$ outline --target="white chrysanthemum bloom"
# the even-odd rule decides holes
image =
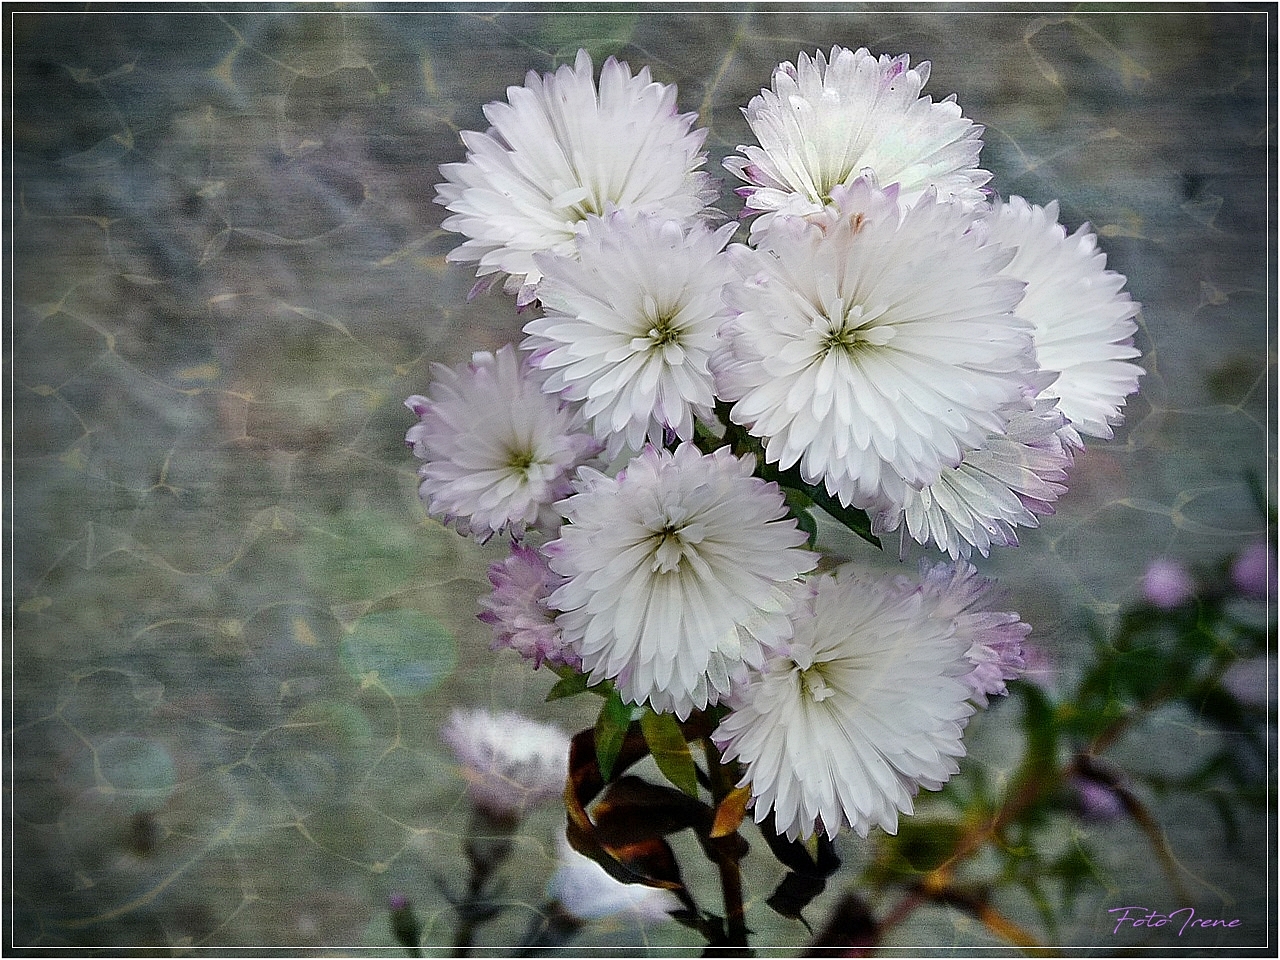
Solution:
[[[640,921],[656,922],[670,920],[670,913],[683,907],[679,899],[672,891],[617,880],[595,861],[573,849],[562,832],[557,839],[557,867],[549,882],[547,895],[568,915],[582,921],[596,920],[621,914]]]
[[[506,274],[507,292],[517,292],[520,306],[533,300],[541,274],[533,255],[546,250],[571,255],[577,230],[586,217],[616,208],[681,218],[698,214],[715,199],[716,191],[709,175],[698,171],[706,159],[701,149],[707,133],[692,128],[697,115],[677,113],[677,87],[652,81],[647,66],[633,77],[628,65],[609,58],[601,69],[598,94],[590,55],[580,49],[573,67],[564,64],[553,74],[528,73],[523,87],[509,86],[506,103],[493,101],[483,109],[492,127],[485,133],[467,131],[461,135],[468,152],[466,162],[442,165],[437,201],[453,213],[442,225],[469,238],[446,258],[452,262],[477,262],[477,277]]]
[[[892,190],[880,191],[861,179],[850,188],[835,187],[836,207],[813,223],[795,218],[778,221],[757,250],[733,244],[727,251],[743,277],[725,288],[726,301],[740,312],[720,329],[721,346],[710,362],[719,396],[733,403],[731,419],[765,441],[766,460],[786,469],[797,463],[806,482],[823,485],[844,504],[868,508],[882,502],[903,502],[905,486],[927,486],[993,435],[1004,433],[1007,406],[1021,397],[1023,385],[1036,369],[1030,327],[1014,313],[1022,285],[1000,275],[1012,252],[986,242],[971,217],[955,204],[937,202],[930,194],[902,213]]]
[[[789,638],[795,580],[815,565],[816,556],[800,548],[807,538],[788,515],[779,487],[753,476],[754,457],[735,458],[726,447],[704,456],[689,442],[671,452],[647,446],[615,479],[584,467],[575,485],[578,492],[558,505],[567,520],[558,539],[543,547],[552,569],[569,580],[547,600],[558,611],[565,638],[574,645],[593,683],[613,678],[623,699],[637,704],[647,700],[683,718],[726,694],[734,667],[741,662],[758,665],[766,651]]]
[[[1007,695],[1006,681],[1019,678],[1025,666],[1024,641],[1031,629],[1016,612],[990,610],[1001,598],[996,582],[980,575],[972,565],[964,561],[931,565],[926,561],[920,563],[920,581],[915,583],[902,576],[898,582],[901,590],[921,593],[935,618],[954,622],[957,635],[967,642],[965,657],[973,667],[964,679],[971,689],[973,702],[983,707],[988,706],[988,697]]]
[[[740,785],[750,784],[757,823],[773,812],[778,833],[806,839],[820,830],[832,838],[843,825],[865,837],[873,825],[896,834],[899,812],[911,814],[917,788],[937,789],[959,769],[955,758],[965,755],[961,734],[974,710],[964,677],[972,668],[965,656],[967,639],[958,635],[954,621],[935,616],[924,593],[903,591],[891,579],[865,579],[847,565],[814,579],[815,591],[808,608],[795,617],[795,633],[788,653],[771,658],[753,680],[733,697],[733,709],[711,736],[728,759],[738,759],[746,768]]]
[[[1014,404],[1003,435],[990,436],[980,449],[967,452],[958,467],[944,469],[936,481],[919,489],[906,487],[904,503],[887,506],[872,515],[873,532],[881,537],[903,526],[915,541],[923,545],[932,543],[955,559],[967,558],[975,547],[985,558],[993,545],[1017,546],[1016,526],[1037,528],[1040,516],[1053,514],[1055,501],[1066,491],[1065,481],[1074,456],[1059,434],[1065,423],[1054,398],[1042,398]]]
[[[1062,436],[1075,447],[1083,446],[1081,434],[1110,440],[1128,396],[1137,391],[1142,368],[1129,361],[1141,356],[1133,341],[1140,305],[1122,290],[1127,278],[1106,268],[1106,256],[1098,249],[1096,236],[1085,224],[1069,235],[1059,223],[1057,201],[1040,208],[1017,196],[994,204],[986,218],[989,239],[1017,251],[1003,273],[1026,283],[1026,292],[1017,312],[1033,325],[1039,367],[1059,374],[1042,395],[1056,398],[1068,422]]]
[[[432,368],[434,378],[426,397],[415,395],[406,400],[406,406],[421,418],[406,434],[406,442],[424,463],[419,467],[419,493],[430,514],[483,541],[498,532],[508,531],[518,537],[530,526],[552,535],[561,520],[553,504],[570,492],[571,473],[597,456],[602,446],[583,429],[575,410],[546,393],[510,344],[495,353],[476,352],[468,365],[452,368],[436,363]]]
[[[899,184],[899,201],[910,206],[929,189],[942,199],[975,204],[985,201],[981,188],[992,175],[977,167],[984,129],[963,116],[953,96],[936,103],[920,93],[931,72],[928,60],[910,68],[908,55],[875,57],[864,48],[854,51],[834,45],[829,59],[819,50],[813,58],[801,52],[795,65],[785,61],[774,70],[770,89],[763,89],[743,111],[760,145],[738,146],[741,155],[727,158],[725,167],[749,185],[736,191],[745,199],[746,211],[764,214],[752,224],[753,239],[778,214],[803,216],[819,211],[831,201],[832,189],[869,175],[882,185]]]
[[[619,211],[604,217],[587,217],[576,243],[577,259],[553,254],[534,257],[545,276],[537,289],[545,315],[526,324],[523,348],[532,351],[533,363],[548,373],[543,389],[580,402],[597,438],[607,441],[610,459],[625,447],[638,452],[646,441],[662,446],[667,430],[683,441],[693,438],[695,416],[710,419],[715,397],[707,360],[716,343],[716,331],[728,314],[720,293],[734,272],[721,253],[737,225],[729,224],[714,232],[698,222],[685,228],[680,222]]]
[[[568,775],[569,736],[557,727],[537,722],[514,712],[493,713],[482,709],[467,710],[455,709],[442,729],[441,736],[462,765],[468,784],[468,796],[477,807],[496,817],[520,817],[536,805],[562,795]]]

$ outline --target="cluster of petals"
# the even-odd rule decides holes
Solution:
[[[995,581],[981,576],[973,565],[965,561],[931,565],[921,562],[919,583],[901,577],[898,582],[901,590],[920,593],[934,617],[954,622],[958,636],[967,642],[965,657],[973,667],[965,678],[971,689],[973,702],[986,708],[990,696],[1007,695],[1007,681],[1019,678],[1025,666],[1024,642],[1031,629],[1016,612],[991,610],[1001,600]]]
[[[556,613],[546,602],[551,594],[564,580],[553,572],[541,552],[528,545],[513,542],[508,557],[489,566],[488,578],[493,588],[489,594],[480,598],[481,611],[477,616],[492,627],[493,637],[492,649],[511,649],[533,662],[535,669],[547,663],[553,666],[568,666],[576,669],[581,666],[579,658],[565,646],[562,630],[556,622]]]
[[[984,219],[989,238],[1015,252],[1003,273],[1027,284],[1017,313],[1033,325],[1038,367],[1058,375],[1041,395],[1058,398],[1060,411],[1067,421],[1062,430],[1064,439],[1077,448],[1083,445],[1082,435],[1110,440],[1128,396],[1136,391],[1143,369],[1131,361],[1141,354],[1132,342],[1140,306],[1122,289],[1127,278],[1106,268],[1106,257],[1086,223],[1070,234],[1058,222],[1057,201],[1041,207],[1016,196],[993,204]]]
[[[703,171],[705,130],[693,130],[695,115],[677,113],[675,86],[652,81],[647,66],[633,76],[628,65],[610,57],[603,65],[597,90],[591,57],[580,50],[574,63],[542,76],[530,70],[523,86],[509,86],[506,102],[491,102],[483,109],[491,127],[485,132],[465,131],[466,162],[442,164],[437,200],[451,212],[442,225],[469,238],[447,256],[451,262],[476,262],[478,277],[505,275],[505,287],[524,305],[534,299],[541,274],[534,255],[548,251],[572,255],[575,236],[586,217],[616,208],[683,218],[699,214],[717,195],[710,177]]]
[[[753,476],[754,457],[736,458],[725,447],[705,456],[688,442],[671,451],[648,446],[615,477],[583,468],[574,494],[559,505],[567,521],[556,540],[544,546],[552,570],[567,579],[547,600],[560,614],[558,621],[593,682],[612,678],[624,699],[687,717],[693,708],[705,708],[729,691],[732,675],[741,664],[754,666],[790,636],[796,579],[815,565],[817,557],[800,547],[807,539],[788,512],[779,487]]]
[[[847,565],[812,579],[812,596],[796,616],[794,634],[787,653],[774,656],[732,698],[732,709],[712,735],[727,759],[738,759],[746,769],[740,785],[750,784],[757,823],[773,813],[777,830],[791,839],[806,839],[820,831],[832,837],[844,826],[865,837],[874,825],[896,834],[899,813],[911,814],[918,788],[939,789],[958,769],[956,758],[964,755],[962,733],[974,710],[965,678],[973,666],[965,656],[970,640],[952,618],[938,615],[936,599],[919,590],[906,591],[892,578],[868,579]]]
[[[1038,527],[1040,516],[1053,514],[1055,501],[1066,491],[1067,474],[1073,460],[1071,447],[1061,437],[1066,424],[1053,397],[1027,398],[1010,407],[1003,434],[990,435],[979,449],[967,452],[959,466],[943,470],[937,481],[920,488],[906,487],[903,501],[880,508],[872,516],[873,532],[881,536],[903,527],[918,544],[932,544],[955,559],[967,558],[975,547],[985,557],[992,545],[1017,546],[1016,527]]]
[[[867,507],[904,500],[906,487],[928,485],[1005,427],[1004,409],[1021,398],[1025,379],[1036,369],[1030,326],[1014,313],[1024,285],[1001,274],[1012,253],[986,241],[970,215],[956,204],[938,202],[930,193],[903,213],[894,195],[860,179],[847,189],[836,188],[833,208],[816,223],[793,217],[776,222],[755,248],[734,245],[728,251],[742,278],[726,288],[726,299],[739,313],[721,328],[722,345],[711,361],[719,396],[733,403],[730,418],[764,440],[766,460],[786,469],[797,463],[805,482],[823,485],[846,506]]]
[[[427,396],[413,395],[405,403],[420,419],[406,434],[406,442],[424,463],[419,467],[419,493],[430,514],[455,525],[460,532],[484,540],[501,531],[520,536],[531,526],[551,533],[560,521],[553,504],[570,492],[570,478],[579,465],[593,461],[602,446],[582,429],[575,410],[546,394],[509,344],[495,353],[475,352],[469,364],[454,368],[433,364],[433,380]]]
[[[442,737],[462,766],[468,785],[468,795],[473,804],[495,817],[520,817],[539,804],[562,794],[568,773],[569,736],[554,725],[541,723],[511,711],[496,713],[482,709],[455,709],[441,731]]]
[[[707,361],[716,344],[716,332],[728,313],[720,293],[733,271],[721,253],[737,225],[732,223],[713,231],[698,221],[683,226],[679,221],[617,211],[604,217],[588,217],[577,240],[575,257],[548,254],[534,258],[544,274],[537,292],[545,315],[526,323],[524,347],[548,375],[542,389],[581,403],[597,438],[607,442],[610,458],[624,447],[638,452],[646,441],[661,445],[671,433],[681,440],[693,439],[695,417],[709,419],[715,398]]]
[[[931,73],[928,60],[910,68],[908,55],[876,57],[864,48],[854,51],[834,45],[829,58],[820,50],[812,57],[802,52],[795,63],[781,63],[774,71],[770,88],[763,89],[743,111],[759,145],[739,145],[740,156],[728,157],[724,167],[748,185],[736,191],[744,198],[747,213],[762,213],[753,223],[753,237],[779,215],[809,215],[829,204],[835,188],[869,175],[882,184],[898,184],[900,201],[908,205],[930,190],[942,199],[967,204],[981,203],[985,199],[981,188],[992,176],[977,167],[984,129],[963,116],[953,96],[939,102],[920,94]]]

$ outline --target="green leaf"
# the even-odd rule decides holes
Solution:
[[[756,459],[755,474],[766,481],[777,483],[783,490],[801,494],[855,534],[880,548],[880,539],[872,533],[870,516],[863,510],[844,506],[823,487],[810,484],[803,479],[798,464],[782,471],[775,465],[766,462],[764,448],[758,439],[752,436],[741,426],[733,422],[729,414],[731,406],[719,400],[716,405],[716,413],[726,425],[725,439],[730,445],[735,457],[751,453]]]
[[[611,692],[603,704],[595,726],[595,739],[597,762],[601,775],[606,782],[611,779],[613,768],[626,736],[631,720],[631,708],[623,702],[616,690]]]
[[[1017,693],[1023,698],[1024,708],[1022,722],[1026,737],[1026,752],[1022,762],[1023,772],[1029,778],[1041,778],[1058,768],[1058,739],[1057,716],[1051,703],[1043,691],[1033,684],[1016,684]]]
[[[545,698],[547,702],[574,696],[588,689],[588,681],[586,676],[575,672],[567,675],[563,675],[548,692]]]
[[[657,713],[647,708],[640,718],[641,729],[657,766],[670,782],[686,794],[696,798],[698,794],[697,775],[696,768],[683,732],[674,715]]]
[[[855,534],[878,548],[883,548],[880,539],[873,532],[870,518],[865,511],[843,505],[823,488],[807,483],[802,479],[798,466],[780,472],[774,465],[764,463],[762,457],[757,472],[764,480],[777,482],[783,488],[802,492],[815,504]]]
[[[808,535],[808,548],[815,549],[818,533],[817,523],[809,508],[813,501],[801,491],[783,487],[784,496],[791,516],[796,519],[798,527]]]

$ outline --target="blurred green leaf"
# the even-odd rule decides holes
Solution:
[[[673,715],[656,713],[651,709],[646,709],[640,719],[641,728],[657,767],[669,781],[689,796],[697,798],[698,793],[697,771],[682,729]]]
[[[961,823],[948,820],[924,820],[917,816],[899,818],[899,832],[894,836],[885,836],[880,842],[876,860],[869,872],[874,880],[890,883],[914,882],[922,874],[932,871],[951,858],[964,833]]]
[[[1050,864],[1047,872],[1061,881],[1063,898],[1068,909],[1074,906],[1079,893],[1093,883],[1100,883],[1105,880],[1095,866],[1091,852],[1081,839],[1077,838],[1076,842],[1072,845]],[[1050,909],[1048,915],[1050,922],[1055,913]]]
[[[1058,761],[1058,715],[1044,691],[1035,684],[1023,683],[1011,687],[1020,697],[1023,703],[1022,724],[1026,737],[1026,749],[1023,760],[1023,777],[1040,776],[1046,770],[1056,768]]]
[[[537,44],[552,51],[557,62],[572,62],[579,48],[586,49],[593,59],[597,68],[605,57],[618,53],[632,38],[638,16],[635,12],[577,12],[570,14],[542,18]]]
[[[620,696],[615,689],[603,703],[595,725],[595,742],[597,763],[601,775],[606,782],[611,779],[613,768],[626,737],[631,721],[631,708],[623,702]]]
[[[414,527],[403,514],[366,509],[338,513],[320,518],[307,530],[299,553],[308,579],[317,594],[335,603],[353,602],[385,597],[404,586],[434,553],[457,550],[445,538],[453,535],[448,531]],[[439,538],[452,550],[423,550],[423,538]]]
[[[584,675],[575,672],[561,677],[548,692],[545,699],[549,702],[574,696],[588,689],[588,678]]]

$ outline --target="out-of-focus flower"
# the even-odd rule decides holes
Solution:
[[[832,837],[846,824],[865,837],[874,825],[896,834],[899,811],[910,815],[917,788],[937,789],[959,769],[955,758],[965,755],[961,733],[974,710],[965,678],[973,666],[964,656],[972,638],[959,636],[952,618],[934,616],[934,602],[919,591],[905,591],[891,578],[872,580],[861,578],[847,565],[817,578],[811,605],[796,617],[795,633],[788,653],[771,658],[745,688],[734,693],[731,712],[712,735],[727,759],[738,759],[746,768],[742,783],[751,785],[755,820],[762,821],[772,809],[778,830],[793,839],[821,831]]]
[[[552,570],[569,580],[549,597],[567,641],[573,644],[593,682],[614,678],[623,698],[634,703],[656,699],[656,707],[686,718],[694,707],[704,707],[728,691],[731,673],[739,663],[760,664],[765,649],[774,647],[790,635],[794,580],[814,566],[817,557],[800,548],[807,538],[787,516],[784,498],[776,485],[752,476],[754,457],[735,458],[726,447],[705,456],[687,442],[672,452],[648,446],[614,479],[584,467],[575,485],[578,492],[558,505],[570,522],[561,527],[560,538],[544,546]]]
[[[1000,599],[995,581],[979,575],[975,567],[964,561],[931,565],[922,561],[918,585],[903,576],[898,582],[901,589],[920,592],[934,617],[954,622],[957,636],[968,641],[965,657],[973,667],[964,678],[972,690],[972,701],[986,708],[989,696],[1007,695],[1006,681],[1019,678],[1024,667],[1023,642],[1032,629],[1016,612],[990,610]]]
[[[557,867],[549,882],[548,896],[568,915],[582,921],[589,921],[622,914],[638,920],[651,922],[669,920],[671,911],[682,909],[679,899],[670,891],[638,884],[624,883],[611,876],[596,862],[574,850],[561,833],[557,842]]]
[[[1044,647],[1036,643],[1028,641],[1023,644],[1022,650],[1024,665],[1020,678],[1022,682],[1033,684],[1052,697],[1058,694],[1060,669],[1054,659]]]
[[[985,200],[981,188],[992,175],[977,167],[983,129],[964,117],[953,96],[936,103],[920,93],[931,72],[928,60],[910,68],[908,55],[875,57],[864,48],[854,51],[834,45],[828,58],[820,49],[813,57],[801,52],[795,64],[784,62],[774,70],[770,87],[752,99],[743,112],[760,145],[738,146],[741,156],[728,157],[724,166],[747,184],[736,192],[745,199],[746,211],[764,213],[753,225],[753,238],[778,214],[805,215],[820,211],[831,199],[834,188],[870,174],[881,185],[899,184],[898,200],[908,205],[932,188],[941,199],[977,204]]]
[[[388,902],[392,930],[398,941],[409,950],[416,951],[420,949],[421,928],[408,897],[399,891],[389,895]]]
[[[585,431],[572,408],[545,393],[509,344],[495,353],[476,352],[469,365],[452,368],[435,363],[428,396],[410,396],[405,405],[421,418],[406,434],[406,442],[424,463],[419,467],[419,494],[431,514],[455,525],[460,532],[484,540],[503,530],[520,537],[527,526],[553,533],[560,519],[552,504],[570,492],[570,475],[579,465],[592,461],[601,445]]]
[[[1158,558],[1149,564],[1144,574],[1142,584],[1142,595],[1147,602],[1156,607],[1168,610],[1173,609],[1185,603],[1195,595],[1196,585],[1190,573],[1182,564],[1167,558]]]
[[[455,709],[442,729],[442,737],[462,765],[472,803],[488,815],[498,818],[518,818],[536,805],[562,795],[568,772],[569,736],[556,727],[537,722],[514,712],[495,714],[483,709],[464,710]]]
[[[534,300],[541,273],[533,255],[547,250],[573,256],[573,242],[580,224],[591,214],[601,215],[615,208],[683,218],[700,213],[716,196],[713,180],[702,171],[705,131],[691,129],[697,115],[677,113],[675,86],[654,82],[646,66],[633,77],[628,65],[609,58],[601,69],[598,93],[590,55],[580,49],[573,66],[563,65],[552,74],[527,73],[524,86],[507,88],[507,102],[493,101],[483,109],[491,127],[485,132],[462,132],[466,162],[442,164],[437,200],[451,212],[442,225],[469,238],[447,256],[449,262],[477,262],[477,276],[508,275],[504,284],[522,306]]]
[[[1091,776],[1075,775],[1068,780],[1074,792],[1080,815],[1087,820],[1102,822],[1116,820],[1125,814],[1125,806],[1123,800],[1113,787]]]
[[[545,275],[537,291],[546,315],[526,323],[524,348],[532,351],[533,363],[549,373],[542,389],[583,404],[583,412],[613,458],[624,445],[637,452],[647,440],[660,446],[668,430],[681,440],[693,439],[694,417],[710,418],[714,396],[707,360],[716,343],[716,331],[727,315],[720,291],[734,273],[721,252],[737,224],[729,224],[714,232],[698,222],[685,229],[679,222],[618,212],[602,218],[588,217],[577,239],[577,258],[544,255],[535,258]]]
[[[565,647],[561,627],[555,622],[556,612],[547,605],[547,598],[565,580],[550,569],[544,556],[535,548],[513,543],[508,558],[490,565],[488,577],[494,589],[489,595],[480,598],[481,611],[478,618],[492,626],[494,638],[491,649],[511,648],[540,667],[543,662],[580,668],[581,661],[573,651]]]
[[[1240,702],[1253,707],[1262,708],[1276,703],[1277,691],[1276,662],[1267,656],[1262,656],[1238,660],[1232,663],[1223,674],[1221,680],[1222,686]]]
[[[1085,224],[1069,235],[1059,223],[1057,201],[1042,208],[1016,196],[994,204],[985,219],[990,239],[1017,251],[1003,273],[1028,285],[1017,312],[1034,326],[1037,358],[1041,369],[1059,374],[1041,395],[1059,398],[1059,408],[1069,423],[1063,428],[1063,438],[1076,447],[1084,445],[1081,434],[1110,440],[1128,396],[1137,391],[1142,369],[1131,361],[1141,355],[1132,342],[1140,306],[1122,290],[1127,278],[1106,268],[1106,255],[1098,250],[1096,237]]]
[[[1233,559],[1230,569],[1230,579],[1235,588],[1244,595],[1260,599],[1277,596],[1277,558],[1269,542],[1259,541],[1245,548]]]
[[[728,249],[744,279],[726,286],[726,299],[740,313],[720,330],[723,345],[710,362],[719,394],[732,404],[731,419],[765,441],[766,460],[786,469],[797,463],[806,482],[823,485],[844,504],[867,508],[905,500],[905,487],[931,484],[994,434],[1004,434],[1007,406],[1021,399],[1024,384],[1035,368],[1030,326],[1013,313],[1023,285],[999,274],[1012,254],[983,240],[969,216],[954,204],[939,203],[929,194],[903,215],[893,195],[858,179],[851,188],[835,187],[836,206],[816,224],[789,218],[768,231],[758,250],[735,245]]]
[[[1015,526],[1037,527],[1040,516],[1054,513],[1054,503],[1066,490],[1067,473],[1074,457],[1058,433],[1065,422],[1051,397],[1015,405],[1002,435],[991,435],[978,450],[968,451],[959,466],[943,469],[937,481],[919,489],[907,487],[904,502],[883,508],[873,515],[873,531],[880,536],[896,530],[904,523],[912,538],[923,545],[931,542],[954,559],[967,558],[974,547],[986,557],[992,545],[1015,546],[1018,542]]]

